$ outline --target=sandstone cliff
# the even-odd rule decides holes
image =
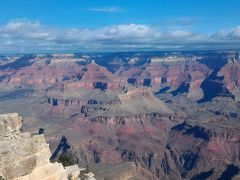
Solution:
[[[20,129],[22,125],[22,119],[17,113],[8,114],[0,115],[0,175],[6,180],[12,179],[23,180],[33,180],[37,179],[48,180],[65,180],[70,178],[77,179],[80,171],[77,165],[64,168],[62,164],[58,163],[50,163],[49,159],[51,155],[48,144],[46,143],[43,135],[35,135],[33,136],[29,133],[21,133]]]

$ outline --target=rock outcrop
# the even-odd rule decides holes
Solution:
[[[1,135],[9,133],[20,130],[20,129],[22,125],[22,119],[17,113],[13,113],[11,114],[6,114],[0,115],[0,133]]]
[[[72,179],[78,179],[80,171],[77,165],[64,168],[62,164],[58,163],[50,163],[49,159],[51,155],[50,149],[48,144],[46,143],[43,135],[35,135],[33,136],[29,133],[21,133],[20,129],[22,125],[22,119],[17,113],[8,114],[0,115],[0,175],[6,180],[16,179],[19,180],[35,180],[39,179],[46,180],[66,180],[71,177]]]

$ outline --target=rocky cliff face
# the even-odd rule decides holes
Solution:
[[[38,179],[53,180],[67,180],[71,175],[72,179],[77,179],[80,171],[77,165],[69,167],[64,168],[62,164],[58,163],[50,163],[50,158],[51,154],[49,149],[49,145],[46,143],[43,135],[35,135],[33,136],[29,133],[21,133],[20,129],[22,125],[22,119],[17,113],[8,114],[0,115],[0,172],[0,176],[7,180],[13,179],[22,180],[33,180]]]

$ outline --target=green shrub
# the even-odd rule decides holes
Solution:
[[[57,161],[57,162],[62,163],[64,167],[69,166],[71,166],[75,164],[74,156],[71,151],[68,151],[60,155]]]

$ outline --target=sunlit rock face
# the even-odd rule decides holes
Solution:
[[[22,125],[22,119],[16,112],[11,114],[6,114],[0,115],[0,125],[1,129],[0,140],[0,175],[5,179],[31,180],[37,179],[56,180],[67,180],[69,175],[72,175],[73,179],[77,179],[80,171],[77,165],[65,168],[59,163],[50,163],[49,159],[51,155],[48,144],[46,143],[43,135],[35,135],[33,136],[29,133],[21,133],[20,129]]]
[[[19,131],[22,126],[22,118],[16,113],[12,113],[10,114],[4,114],[0,115],[0,134],[5,134],[10,133],[15,131]]]

